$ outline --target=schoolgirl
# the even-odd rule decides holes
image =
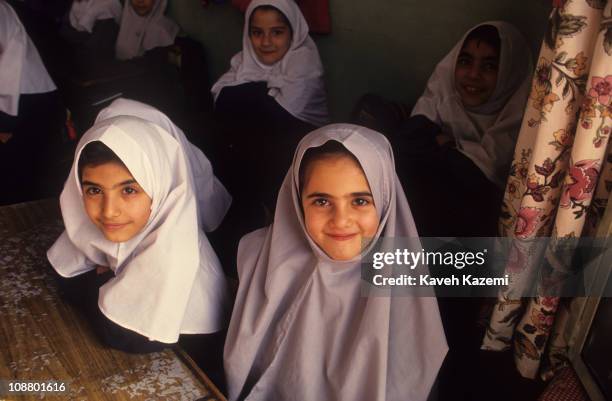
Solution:
[[[107,345],[129,352],[146,352],[159,350],[177,341],[180,334],[202,334],[216,332],[224,328],[227,302],[225,279],[218,260],[204,233],[218,225],[229,205],[229,195],[212,174],[208,161],[202,153],[192,147],[181,132],[164,115],[145,105],[125,100],[118,100],[101,113],[99,120],[81,139],[76,150],[74,162],[60,199],[65,230],[48,252],[48,259],[59,275],[66,278],[81,277],[64,281],[68,297],[77,301],[90,316],[96,332]],[[164,127],[146,120],[160,122]]]
[[[436,68],[429,80],[425,91],[414,107],[411,118],[403,126],[397,136],[400,169],[410,202],[418,217],[417,225],[423,235],[494,236],[497,217],[500,209],[501,191],[508,173],[528,94],[532,68],[530,51],[524,38],[516,28],[506,22],[494,21],[481,24],[468,31]],[[461,218],[474,215],[464,213],[472,205],[479,210],[479,218],[467,220]]]
[[[308,34],[308,26],[298,6],[292,0],[254,0],[246,10],[241,51],[232,58],[230,70],[219,78],[212,88],[212,93],[215,99],[215,114],[222,127],[219,137],[220,161],[231,160],[231,164],[221,165],[230,180],[230,186],[238,198],[243,194],[252,199],[254,194],[264,201],[269,209],[273,209],[275,196],[282,180],[282,174],[290,164],[290,156],[298,141],[305,133],[328,122],[328,115],[322,65],[316,45]]]
[[[381,134],[363,127],[339,124],[323,127],[307,135],[300,143],[279,193],[273,225],[246,235],[240,243],[238,255],[239,288],[231,319],[224,355],[230,400],[376,400],[426,400],[446,352],[447,347],[435,298],[382,295],[370,296],[362,294],[361,259],[380,238],[418,237],[409,207],[395,172],[391,147]]]

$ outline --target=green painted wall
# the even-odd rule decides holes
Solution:
[[[521,30],[532,44],[535,59],[546,25],[547,17],[551,9],[551,0],[330,0],[330,9],[332,21],[332,34],[312,36],[318,45],[326,73],[326,79],[331,114],[334,121],[341,121],[347,118],[353,105],[363,93],[372,92],[413,105],[422,92],[429,76],[436,64],[450,49],[467,29],[481,22],[489,20],[504,20],[514,24]],[[197,0],[175,0],[170,3],[169,14],[179,23],[186,34],[201,41],[206,48],[212,82],[228,69],[230,57],[241,49],[243,15],[228,4],[212,4],[204,9]]]

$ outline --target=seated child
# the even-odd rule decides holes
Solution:
[[[292,0],[254,0],[246,10],[243,34],[243,50],[232,58],[230,70],[219,78],[211,89],[215,99],[215,114],[222,127],[219,142],[219,162],[231,160],[231,164],[219,166],[228,178],[231,192],[237,197],[244,193],[245,199],[262,201],[272,210],[274,206],[274,199],[283,178],[282,174],[290,164],[292,152],[301,137],[311,130],[326,123],[328,115],[323,77],[323,69],[316,45],[308,34],[308,26],[298,6]]]
[[[437,66],[428,83],[426,90],[413,109],[412,118],[405,122],[397,136],[400,171],[409,200],[417,218],[417,225],[422,236],[462,235],[467,236],[494,236],[501,203],[502,190],[508,173],[528,94],[532,71],[531,54],[526,42],[518,30],[508,23],[496,21],[481,24],[469,31]],[[480,211],[477,220],[470,215],[470,221],[460,219],[471,205]]]
[[[245,235],[240,244],[238,255],[239,288],[228,331],[224,355],[230,400],[346,400],[355,401],[398,400],[426,401],[447,350],[447,346],[435,298],[384,295],[366,296],[362,293],[361,258],[379,238],[418,237],[409,207],[394,169],[393,154],[388,142],[381,134],[363,127],[345,124],[324,126],[308,135],[298,145],[293,161],[280,190],[273,225]]]
[[[0,204],[14,203],[50,195],[45,187],[46,170],[50,169],[48,162],[59,153],[55,151],[61,139],[61,132],[66,116],[56,86],[47,71],[36,48],[12,7],[4,1],[0,1],[0,172],[0,187]]]
[[[95,331],[107,345],[128,352],[145,352],[156,351],[177,342],[180,334],[200,334],[216,332],[224,328],[227,302],[226,283],[220,264],[204,233],[201,220],[208,221],[208,230],[219,223],[228,205],[214,208],[216,216],[210,215],[198,201],[207,198],[220,203],[228,201],[224,188],[211,182],[201,182],[201,167],[211,167],[203,162],[204,154],[195,152],[178,129],[170,133],[162,127],[133,115],[151,111],[143,106],[143,110],[126,110],[126,115],[113,116],[118,111],[110,110],[105,113],[108,118],[99,120],[81,139],[77,147],[74,162],[60,199],[62,214],[66,230],[48,251],[48,259],[58,273],[67,278],[81,275],[86,278],[66,280],[68,296],[80,303],[90,315]],[[204,196],[197,194],[200,190],[218,191]],[[214,181],[213,173],[207,172],[208,181]]]

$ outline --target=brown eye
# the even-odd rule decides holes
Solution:
[[[352,203],[356,206],[366,206],[370,204],[370,202],[368,199],[364,198],[355,198]]]
[[[126,187],[124,188],[123,189],[123,193],[127,195],[132,195],[137,193],[138,192],[135,188],[131,187]]]
[[[495,63],[486,63],[483,65],[483,69],[486,71],[497,71],[498,69],[498,65]]]
[[[313,205],[321,207],[324,207],[329,205],[329,201],[325,198],[317,198],[312,201]]]
[[[459,57],[457,61],[457,65],[464,66],[470,65],[471,64],[471,60],[467,57]]]
[[[91,196],[97,195],[102,193],[102,191],[100,188],[92,186],[90,186],[85,189],[85,194]]]

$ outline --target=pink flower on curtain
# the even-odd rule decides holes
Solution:
[[[539,332],[548,333],[551,329],[554,322],[555,316],[554,311],[551,311],[534,309],[532,311],[531,320],[532,324],[536,327]]]
[[[560,207],[565,208],[571,207],[575,202],[579,202],[589,198],[594,189],[597,182],[599,168],[597,160],[583,160],[574,164],[569,170],[566,180],[566,186],[560,201]]]
[[[560,300],[560,298],[551,296],[545,296],[540,299],[541,305],[549,309],[556,310]]]
[[[592,77],[592,85],[588,93],[589,97],[596,98],[599,103],[604,106],[608,106],[612,97],[612,75],[609,75],[604,78],[596,76]]]
[[[518,238],[525,239],[532,235],[535,231],[541,218],[544,209],[532,207],[521,207],[518,213],[515,228],[515,234]]]

